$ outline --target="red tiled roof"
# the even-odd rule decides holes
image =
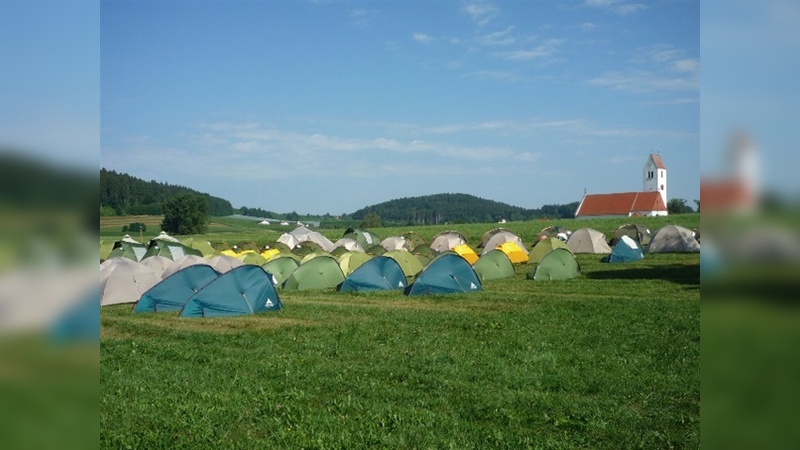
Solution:
[[[655,191],[647,192],[635,192],[604,194],[587,194],[584,198],[576,214],[578,216],[628,215],[633,212],[658,211],[663,211],[667,209],[659,192]]]
[[[726,180],[701,180],[700,187],[700,201],[703,209],[707,211],[731,209],[744,206],[754,200],[753,195],[745,184],[739,180],[732,179]]]
[[[650,156],[654,163],[658,169],[666,169],[666,168],[660,155],[658,154],[650,154]]]

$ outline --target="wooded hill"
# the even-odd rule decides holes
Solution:
[[[578,202],[562,205],[546,205],[538,209],[527,209],[477,197],[469,194],[455,194],[448,193],[424,196],[401,198],[366,207],[351,214],[351,218],[362,220],[367,215],[373,213],[378,215],[384,223],[391,222],[424,225],[450,223],[476,223],[497,222],[501,220],[516,221],[529,220],[541,217],[558,218],[572,218],[578,206]]]
[[[148,182],[124,173],[118,173],[112,170],[100,169],[100,197],[101,215],[104,208],[109,214],[118,215],[162,215],[162,204],[179,194],[193,194],[207,198],[210,216],[227,216],[235,213],[230,201],[202,193],[186,187],[153,181]]]

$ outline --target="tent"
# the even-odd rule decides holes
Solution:
[[[477,247],[480,248],[485,248],[489,240],[494,236],[502,232],[507,232],[513,234],[511,231],[503,227],[498,227],[500,228],[495,228],[488,231],[483,234],[481,238],[480,242]]]
[[[371,246],[365,249],[365,252],[372,255],[380,255],[385,254],[386,250],[383,246],[378,243]]]
[[[362,252],[347,252],[337,257],[337,260],[342,271],[345,277],[349,275],[361,265],[373,258],[373,256]]]
[[[125,303],[135,303],[143,293],[161,281],[161,277],[153,270],[139,263],[123,257],[108,259],[100,271],[101,306]]]
[[[172,260],[176,260],[185,255],[190,255],[203,256],[200,251],[184,245],[173,238],[167,239],[158,239],[158,238],[150,241],[146,252],[143,257],[143,259],[148,257],[157,255],[166,257]]]
[[[349,228],[344,232],[343,238],[347,238],[355,240],[363,250],[367,248],[380,243],[380,239],[374,234],[366,230],[355,229],[353,228]]]
[[[262,265],[262,268],[273,275],[274,280],[273,281],[276,286],[280,286],[291,274],[299,266],[299,262],[292,256],[285,255],[270,260]]]
[[[324,289],[336,287],[344,280],[344,275],[336,259],[331,256],[319,256],[302,264],[292,272],[282,285],[282,289],[293,290]]]
[[[405,289],[407,284],[405,275],[401,267],[394,259],[383,256],[377,256],[362,264],[345,278],[344,282],[340,285],[338,290],[342,292],[361,291],[377,291],[384,290]]]
[[[564,280],[574,278],[580,275],[580,267],[575,257],[569,249],[561,248],[556,248],[543,257],[540,262],[536,265],[535,269],[527,274],[527,278],[539,281],[550,280]]]
[[[217,278],[221,274],[205,263],[187,267],[172,274],[145,292],[140,298],[133,309],[134,313],[150,312],[181,311],[189,297]]]
[[[174,261],[164,256],[155,256],[151,256],[146,258],[141,261],[141,265],[142,264],[150,268],[154,271],[161,277],[166,268],[170,266]]]
[[[207,264],[210,262],[205,259],[201,257],[194,255],[187,255],[174,261],[168,266],[164,270],[161,275],[162,278],[165,278],[178,271],[186,267],[197,264]]]
[[[482,241],[483,250],[483,254],[487,253],[495,249],[499,246],[506,243],[512,243],[525,253],[525,262],[528,258],[528,252],[525,248],[525,246],[521,238],[515,234],[505,229],[497,229],[486,241]]]
[[[597,230],[590,228],[580,228],[571,234],[566,244],[574,254],[581,253],[604,254],[611,253],[611,249],[607,243],[605,235]]]
[[[567,241],[569,236],[572,232],[564,227],[558,225],[554,225],[543,229],[538,233],[538,240],[544,240],[551,237],[553,238],[557,238],[565,242]]]
[[[320,256],[334,256],[329,253],[321,250],[317,250],[306,254],[300,259],[300,263],[301,265],[311,260]]]
[[[448,252],[438,256],[417,276],[413,284],[408,287],[405,292],[408,296],[472,292],[482,291],[482,284],[477,274],[471,265],[462,257],[452,252]]]
[[[622,235],[620,239],[618,240],[611,253],[602,259],[603,262],[610,262],[614,263],[638,261],[645,256],[641,247],[634,239],[627,235]]]
[[[281,250],[274,248],[269,248],[271,249],[267,249],[263,250],[260,254],[264,259],[266,261],[268,261],[281,255]]]
[[[470,247],[466,244],[461,244],[456,246],[451,250],[459,255],[469,262],[470,264],[474,264],[479,258],[475,251]]]
[[[444,252],[450,250],[458,245],[466,244],[467,240],[465,236],[459,232],[455,231],[445,231],[435,236],[434,239],[430,245],[430,248],[438,252]]]
[[[522,247],[514,241],[508,241],[510,242],[505,242],[497,246],[496,249],[506,254],[513,264],[524,263],[528,262],[529,258],[528,252]]]
[[[341,238],[334,243],[335,248],[343,248],[347,251],[353,251],[364,252],[364,248],[354,239],[350,238]]]
[[[645,247],[648,245],[652,237],[652,234],[649,228],[644,225],[631,223],[623,225],[617,228],[611,241],[613,247],[622,236],[627,235],[637,242],[640,246]]]
[[[214,249],[210,242],[197,237],[191,237],[182,240],[183,245],[187,246],[200,251],[203,257],[209,257],[215,253]]]
[[[240,254],[237,258],[241,260],[245,264],[258,265],[260,266],[265,263],[267,259],[259,253],[256,253],[251,251],[247,251]]]
[[[147,246],[133,240],[126,234],[126,238],[115,242],[112,249],[107,258],[108,259],[119,257],[123,257],[137,262],[143,259],[147,250]]]
[[[682,252],[700,252],[700,246],[694,237],[692,231],[686,228],[676,225],[667,225],[656,231],[647,247],[647,253]]]
[[[115,241],[104,240],[100,240],[100,262],[108,259],[110,254],[114,247]]]
[[[424,267],[418,259],[414,255],[407,251],[403,250],[394,250],[383,253],[383,255],[391,258],[398,262],[407,278],[408,277],[412,277],[421,272]]]
[[[415,248],[426,244],[425,240],[417,233],[413,231],[407,231],[401,235],[409,244],[410,248]]]
[[[406,241],[404,237],[400,236],[391,236],[382,240],[380,244],[386,251],[399,250],[411,250],[410,242]]]
[[[553,237],[549,237],[542,240],[538,241],[530,252],[528,262],[533,263],[537,263],[548,253],[557,248],[562,248],[569,249],[566,243],[562,242],[560,239]]]
[[[473,268],[478,275],[481,281],[506,278],[513,276],[516,273],[512,262],[505,253],[496,249],[483,254],[474,264]]]
[[[213,280],[196,293],[190,296],[180,313],[180,317],[210,317],[254,314],[259,312],[280,309],[282,305],[269,274],[262,267],[251,265],[243,265],[232,269]]]
[[[213,267],[220,273],[224,273],[232,269],[246,264],[243,261],[237,258],[231,256],[223,255],[219,255],[209,259],[207,263]]]

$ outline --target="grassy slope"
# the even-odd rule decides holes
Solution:
[[[579,255],[583,276],[566,282],[536,282],[525,279],[526,265],[519,266],[515,278],[486,282],[483,293],[410,299],[398,293],[344,294],[328,291],[281,293],[285,308],[277,313],[227,319],[182,320],[172,315],[131,315],[129,304],[102,308],[100,442],[103,447],[164,448],[512,448],[539,447],[558,448],[697,447],[699,443],[699,255],[649,255],[645,260],[627,265],[602,264],[596,255]],[[462,231],[477,238],[492,225]],[[534,235],[542,227],[528,222],[526,236]],[[420,232],[426,237],[438,231],[431,227]]]

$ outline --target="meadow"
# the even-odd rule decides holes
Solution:
[[[520,264],[513,279],[485,281],[482,293],[408,298],[398,292],[347,294],[331,291],[281,292],[282,311],[235,318],[181,319],[172,314],[132,315],[130,305],[105,306],[101,312],[100,437],[101,447],[132,448],[675,448],[699,447],[700,389],[700,291],[698,254],[653,254],[633,264],[601,264],[599,255],[578,255],[583,275],[570,281],[538,282],[525,278],[532,266]],[[558,223],[573,230],[586,225],[608,233],[626,220],[603,219],[595,221],[558,220],[501,224],[531,243],[541,228]],[[210,240],[274,240],[281,232],[223,220],[205,236]],[[497,223],[412,228],[427,239],[443,229],[460,230],[474,247],[482,234]],[[696,228],[699,214],[637,220],[654,230],[666,222]],[[382,237],[408,232],[408,228],[372,230]],[[340,238],[343,230],[321,230],[330,238]]]

